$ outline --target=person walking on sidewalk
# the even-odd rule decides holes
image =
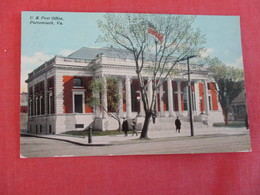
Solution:
[[[128,137],[128,129],[129,131],[128,127],[128,123],[127,119],[124,118],[124,120],[122,126],[122,130],[124,133],[125,138],[127,135]]]
[[[176,132],[180,133],[181,125],[181,123],[178,117],[177,118],[175,121],[176,131]]]
[[[136,122],[135,117],[132,121],[132,124],[131,124],[133,132],[132,137],[135,133],[137,137],[138,135],[138,134],[136,130]]]

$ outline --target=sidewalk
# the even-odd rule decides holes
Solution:
[[[31,136],[36,137],[56,140],[69,142],[75,144],[85,146],[103,146],[114,145],[125,144],[136,143],[133,141],[139,139],[140,135],[140,131],[138,136],[130,134],[126,137],[125,138],[123,134],[121,135],[105,136],[92,136],[92,143],[88,143],[88,137],[82,137],[62,134],[52,135],[40,135],[25,133],[21,132],[21,135],[26,136]],[[225,136],[232,135],[249,134],[249,130],[248,130],[244,127],[240,128],[212,127],[205,127],[203,128],[195,128],[194,131],[194,137],[198,136],[207,135],[215,136],[222,135],[227,135]],[[148,131],[148,136],[151,140],[158,139],[165,140],[169,138],[179,137],[185,139],[191,136],[190,128],[186,128],[181,130],[181,133],[176,133],[174,129],[168,130],[152,130]]]

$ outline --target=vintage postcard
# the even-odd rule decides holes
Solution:
[[[22,12],[21,75],[20,152],[22,158],[43,157],[129,155],[240,152],[251,151],[250,132],[246,103],[246,91],[244,83],[244,75],[239,16],[217,16],[117,13],[83,13],[61,12],[27,12]]]

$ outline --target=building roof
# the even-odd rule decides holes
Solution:
[[[112,48],[95,48],[83,47],[69,55],[68,54],[68,58],[72,58],[83,59],[91,60],[96,58],[100,55],[101,55],[112,58],[119,58],[124,59],[128,58],[129,59],[133,59],[133,57],[129,51],[121,49]]]
[[[94,48],[88,47],[82,47],[66,57],[69,58],[78,59],[89,60],[93,60],[102,55],[103,56],[111,58],[125,59],[129,59],[134,60],[134,58],[133,54],[129,51],[125,49],[121,49],[112,47]],[[155,55],[151,53],[144,53],[144,58],[147,60],[151,60],[151,61],[155,60]],[[169,58],[168,59],[168,60],[173,59],[173,57]],[[201,65],[199,64],[195,63],[194,65]],[[181,62],[184,64],[186,64],[186,62]]]
[[[240,93],[232,102],[232,104],[245,103],[246,103],[246,101],[245,90],[244,90],[241,92]]]

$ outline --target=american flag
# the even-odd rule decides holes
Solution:
[[[149,22],[148,23],[148,33],[152,35],[158,39],[162,44],[163,41],[163,34],[159,33],[154,26],[154,25]]]

